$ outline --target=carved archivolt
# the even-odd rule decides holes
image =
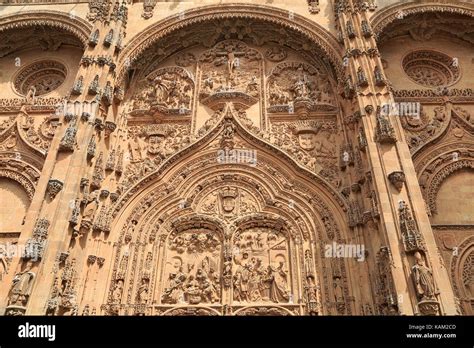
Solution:
[[[400,13],[402,13],[404,18],[408,16],[423,13],[457,14],[472,17],[474,17],[474,6],[468,3],[446,4],[440,4],[435,2],[419,4],[415,3],[400,2],[391,6],[387,6],[379,11],[372,17],[371,22],[374,34],[379,38],[386,29],[392,23],[400,20]]]
[[[426,202],[429,213],[436,213],[436,197],[443,182],[455,172],[464,168],[474,168],[474,144],[473,140],[474,130],[470,113],[457,105],[453,107],[451,114],[447,114],[445,107],[437,105],[434,109],[434,115],[430,117],[422,108],[418,118],[409,116],[401,118],[409,146],[414,158],[414,162],[418,175],[419,184]]]
[[[343,76],[342,55],[333,48],[339,47],[337,40],[313,21],[308,20],[295,14],[293,20],[289,20],[287,11],[265,6],[258,6],[247,4],[237,4],[239,5],[226,6],[218,5],[204,6],[194,10],[187,11],[184,19],[177,15],[170,17],[151,26],[132,39],[122,52],[118,66],[118,80],[121,81],[125,75],[128,64],[137,61],[141,55],[157,42],[168,35],[178,30],[181,30],[194,24],[209,21],[216,21],[221,19],[244,18],[251,20],[256,20],[273,23],[288,30],[301,34],[318,47],[322,52],[324,56],[327,56],[335,71],[338,79],[343,80]]]
[[[430,181],[429,187],[426,191],[427,202],[431,212],[436,213],[437,212],[436,197],[442,183],[451,175],[455,172],[465,168],[469,168],[474,169],[474,159],[470,158],[472,159],[458,160],[443,167],[438,171],[434,175]]]
[[[456,295],[461,301],[466,304],[460,307],[465,313],[463,314],[468,314],[473,312],[474,308],[472,304],[474,300],[474,235],[461,242],[457,248],[457,252],[452,257],[450,270],[453,288]]]
[[[3,169],[0,169],[0,177],[3,177],[11,179],[19,183],[25,190],[27,194],[29,199],[32,200],[35,190],[35,182],[32,182],[30,178],[28,176],[24,175],[20,172],[12,170],[5,169],[1,168]],[[5,165],[2,163],[0,163],[0,166]]]
[[[56,11],[46,11],[36,10],[34,11],[27,11],[0,17],[0,33],[12,29],[18,30],[22,28],[26,28],[38,26],[41,27],[51,27],[67,31],[80,40],[85,48],[92,27],[91,24],[77,16],[72,16],[68,13]]]

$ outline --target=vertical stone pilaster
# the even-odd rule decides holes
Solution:
[[[42,218],[50,221],[45,249],[40,261],[34,262],[32,270],[36,279],[54,279],[50,282],[44,281],[34,281],[29,298],[35,298],[25,305],[26,314],[37,315],[59,311],[64,314],[77,312],[77,296],[83,285],[79,280],[85,278],[82,269],[87,263],[88,256],[83,254],[81,245],[87,244],[87,234],[81,236],[80,226],[82,222],[81,210],[85,213],[86,204],[81,208],[80,202],[85,197],[78,197],[78,192],[89,192],[89,183],[84,184],[84,178],[90,178],[90,144],[92,137],[96,139],[97,153],[104,151],[109,155],[106,143],[115,129],[116,119],[114,104],[115,80],[115,66],[127,22],[127,3],[120,1],[100,1],[89,4],[89,13],[87,18],[93,25],[88,44],[84,52],[74,85],[65,103],[59,126],[49,149],[37,189],[26,218],[26,222],[19,243],[24,244],[32,238],[35,220]],[[62,295],[60,302],[55,304],[54,293],[57,285],[54,280],[61,271],[65,272],[66,264],[75,269],[66,271],[74,277],[68,284],[70,291],[68,300]],[[13,260],[5,282],[11,284],[15,274],[25,268],[27,260],[17,258]],[[0,311],[3,313],[9,302],[10,287],[5,286],[0,288]],[[60,261],[59,255],[67,255],[67,262]],[[75,214],[74,223],[70,222],[72,214]],[[59,191],[57,183],[64,183]],[[51,270],[56,273],[51,277]]]
[[[432,271],[435,284],[440,290],[433,302],[439,302],[440,308],[439,314],[456,314],[456,309],[447,271],[441,263],[434,237],[426,211],[409,150],[405,140],[403,130],[399,119],[388,111],[387,105],[393,105],[394,101],[390,85],[385,77],[376,41],[373,36],[367,11],[371,10],[362,0],[340,0],[335,2],[335,11],[340,38],[346,50],[345,61],[347,76],[344,88],[344,96],[351,103],[355,113],[360,115],[359,125],[365,134],[367,144],[365,151],[367,158],[367,168],[371,173],[375,197],[380,215],[379,226],[381,235],[379,248],[388,248],[391,256],[391,274],[397,298],[399,315],[432,314],[423,312],[413,279],[413,267],[420,263],[419,258],[402,247],[404,217],[400,213],[402,201],[405,208],[412,212],[414,227],[426,244],[424,252],[426,267]]]

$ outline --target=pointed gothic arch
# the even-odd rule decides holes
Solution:
[[[109,278],[106,285],[109,290],[102,307],[105,313],[163,314],[187,301],[189,307],[209,305],[223,314],[240,313],[240,309],[258,306],[264,312],[276,310],[276,305],[285,307],[284,311],[301,314],[310,310],[299,305],[299,300],[307,296],[325,298],[326,308],[312,308],[312,312],[350,314],[353,309],[349,301],[351,277],[347,260],[324,258],[325,245],[334,242],[341,243],[348,238],[345,212],[348,208],[343,198],[321,176],[313,174],[293,161],[289,156],[253,134],[243,126],[235,111],[229,105],[211,130],[197,141],[169,158],[158,168],[127,189],[111,210],[113,220],[109,238],[117,245],[109,251],[111,257]],[[189,300],[185,291],[173,292],[177,277],[183,278],[180,287],[190,283],[204,257],[213,260],[213,272],[219,272],[223,287],[211,297],[199,297]],[[246,273],[232,251],[238,246],[240,253],[259,263],[260,277],[267,271],[281,282],[264,285],[263,277],[259,283],[262,289],[253,291],[253,304],[249,294],[245,294],[245,300],[235,294],[236,267]],[[223,140],[237,149],[252,148],[257,152],[257,165],[241,164],[221,164],[217,162],[219,145]],[[263,255],[264,243],[277,243]],[[194,255],[195,259],[184,266],[184,256]],[[174,264],[180,265],[173,271],[168,268]],[[321,284],[321,291],[316,290],[317,284]],[[279,260],[277,264],[271,264],[272,260]],[[196,256],[197,250],[204,254]],[[212,251],[205,251],[206,245]]]

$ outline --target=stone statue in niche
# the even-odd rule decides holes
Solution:
[[[170,236],[168,257],[166,265],[167,275],[164,288],[161,297],[161,302],[166,304],[189,303],[187,304],[214,303],[219,302],[221,297],[221,268],[220,263],[221,247],[221,243],[217,236],[209,231],[201,230],[190,232],[186,232]]]
[[[139,138],[140,137],[136,136],[132,138],[132,139],[129,143],[129,148],[131,160],[133,162],[139,162],[143,160],[142,154],[142,150]]]
[[[25,266],[24,270],[16,274],[13,280],[9,298],[8,302],[8,306],[19,306],[24,307],[28,302],[29,296],[30,296],[33,284],[36,274],[32,271],[33,263],[31,260],[28,260]]]
[[[335,276],[333,285],[334,289],[334,298],[336,303],[343,303],[344,301],[344,292],[341,283],[342,281],[340,277],[336,277]]]
[[[99,191],[95,190],[89,194],[87,198],[87,202],[84,208],[84,209],[81,222],[81,226],[85,227],[86,228],[90,228],[94,219],[94,217],[98,207],[98,195]]]
[[[115,303],[120,303],[122,295],[124,283],[123,279],[118,279],[115,283],[112,293],[112,302]]]
[[[146,114],[150,112],[167,115],[186,115],[190,114],[192,99],[194,88],[194,81],[192,76],[185,68],[174,66],[176,67],[167,67],[159,69],[149,75],[143,81],[139,82],[136,93],[132,98],[132,108],[131,115],[137,115]]]
[[[426,266],[422,256],[420,252],[416,252],[415,257],[416,263],[412,268],[412,272],[416,290],[419,297],[423,300],[433,300],[439,292],[434,282],[433,274],[431,269]]]
[[[238,251],[234,257],[233,295],[236,302],[263,302],[286,303],[290,300],[289,287],[289,276],[287,266],[288,254],[287,245],[287,241],[285,237],[269,229],[261,228],[256,228],[237,234],[234,241],[234,247]]]
[[[144,278],[142,278],[142,282],[139,287],[137,297],[137,301],[138,303],[143,304],[147,302],[148,296],[149,283],[148,279]]]
[[[284,62],[279,64],[273,69],[271,74],[268,79],[268,98],[270,107],[268,109],[269,112],[287,112],[292,113],[296,109],[303,106],[310,111],[317,110],[331,110],[335,109],[335,99],[330,85],[328,76],[319,69],[304,63],[296,62]]]

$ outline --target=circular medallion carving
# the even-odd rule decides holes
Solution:
[[[404,57],[402,64],[405,73],[415,82],[426,87],[433,87],[448,86],[454,84],[460,77],[460,72],[458,60],[442,53],[428,50],[422,50],[413,52]]]
[[[63,64],[56,61],[48,60],[42,60],[29,65],[21,70],[14,79],[14,87],[17,92],[23,95],[27,95],[28,91],[33,87],[35,88],[35,96],[40,96],[51,92],[59,87],[65,80],[67,73],[67,69]]]

